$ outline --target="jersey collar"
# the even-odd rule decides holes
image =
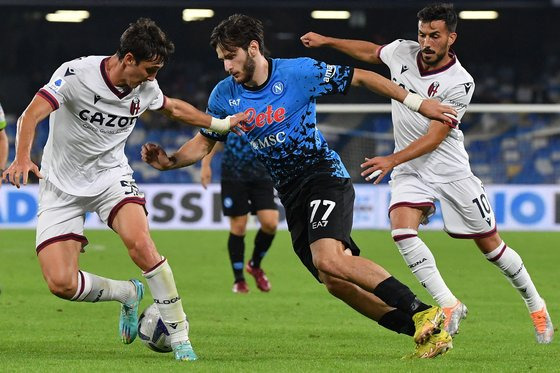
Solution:
[[[451,59],[448,63],[440,68],[433,70],[427,70],[423,68],[423,65],[421,59],[421,51],[418,52],[417,57],[417,63],[420,74],[422,77],[427,76],[433,75],[444,71],[448,69],[452,66],[457,62],[456,54],[451,49],[448,54]]]
[[[244,84],[242,85],[244,89],[251,91],[258,91],[266,86],[270,80],[272,75],[273,65],[273,61],[271,58],[267,58],[268,64],[268,75],[266,81],[262,84],[258,86],[252,87],[247,86]]]
[[[111,57],[105,57],[101,62],[100,67],[101,75],[107,86],[119,99],[121,99],[127,96],[132,90],[131,88],[127,86],[122,92],[118,88],[113,85],[108,76],[106,70],[106,61]]]

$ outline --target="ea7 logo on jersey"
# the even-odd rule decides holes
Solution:
[[[428,90],[427,95],[428,93],[428,97],[433,97],[437,92],[440,85],[441,84],[437,81],[435,81],[429,86]]]
[[[240,99],[238,98],[236,99],[229,99],[228,101],[230,106],[239,106],[240,102]]]
[[[314,200],[310,202],[310,206],[312,209],[310,220],[311,227],[314,229],[325,227],[328,225],[328,218],[336,206],[336,202],[328,200]],[[325,211],[320,219],[316,221],[314,220],[316,216],[318,210],[320,206],[327,206]]]
[[[140,107],[140,101],[139,97],[135,96],[132,100],[130,107],[130,114],[132,115],[136,115],[139,113]]]

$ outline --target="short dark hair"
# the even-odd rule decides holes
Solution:
[[[247,51],[250,43],[254,40],[258,42],[259,48],[262,54],[265,55],[264,36],[264,30],[262,22],[260,20],[241,14],[234,14],[229,17],[218,24],[213,30],[210,37],[210,45],[215,49],[219,46],[228,51],[232,51],[236,48],[241,48]]]
[[[144,61],[150,61],[167,62],[175,48],[173,42],[169,40],[164,32],[158,27],[154,21],[148,18],[140,18],[135,22],[130,24],[128,28],[123,33],[120,38],[120,44],[117,51],[117,55],[120,61],[129,52],[133,55],[137,63]]]
[[[455,32],[457,25],[457,14],[454,9],[453,4],[447,3],[435,3],[422,8],[417,14],[418,19],[422,22],[429,22],[433,21],[440,20],[444,21],[447,27],[450,32]]]

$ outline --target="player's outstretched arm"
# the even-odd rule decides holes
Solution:
[[[33,172],[38,178],[42,178],[38,168],[31,160],[30,156],[36,127],[38,123],[49,115],[53,110],[49,102],[40,96],[36,95],[20,117],[17,122],[16,147],[16,153],[15,158],[11,165],[2,173],[2,181],[8,181],[19,189],[22,179],[25,186],[28,182],[29,172]]]
[[[354,86],[361,86],[375,93],[391,98],[400,102],[407,106],[410,110],[418,112],[430,119],[437,120],[442,122],[451,123],[452,121],[449,115],[454,117],[458,114],[452,107],[441,104],[439,101],[431,99],[424,99],[417,94],[411,93],[384,77],[374,72],[361,69],[354,69],[354,72],[351,84]]]
[[[370,181],[375,179],[374,184],[378,184],[392,169],[400,164],[419,157],[436,149],[446,137],[450,131],[451,127],[439,121],[431,121],[428,132],[424,135],[411,143],[406,147],[400,151],[387,156],[380,156],[372,158],[365,158],[365,162],[360,165],[363,170],[360,176],[365,177],[366,181]]]
[[[211,151],[214,146],[216,141],[210,139],[198,133],[195,137],[188,141],[176,152],[169,156],[167,154],[159,145],[151,143],[143,144],[141,153],[142,160],[157,169],[162,171],[189,166],[205,157]]]
[[[308,32],[300,38],[301,41],[305,47],[310,48],[330,47],[350,56],[355,59],[373,64],[381,64],[382,62],[378,57],[378,51],[381,46],[367,41],[335,38],[326,36],[313,32]]]
[[[179,99],[171,98],[167,98],[161,111],[171,119],[199,127],[208,129],[221,134],[227,133],[228,131],[233,130],[238,126],[240,122],[246,120],[247,116],[243,113],[239,113],[232,116],[228,116],[222,120],[211,116],[195,108],[195,107],[188,103]]]

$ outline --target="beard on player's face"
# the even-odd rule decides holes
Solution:
[[[244,84],[253,80],[253,77],[255,72],[256,64],[254,59],[248,54],[246,54],[246,58],[243,64],[243,66],[240,72],[239,71],[240,75],[238,78],[235,78],[237,83],[242,84]]]
[[[433,66],[438,64],[448,53],[448,48],[445,48],[439,52],[437,52],[432,49],[428,48],[423,48],[421,56],[422,56],[422,60],[426,65]]]

